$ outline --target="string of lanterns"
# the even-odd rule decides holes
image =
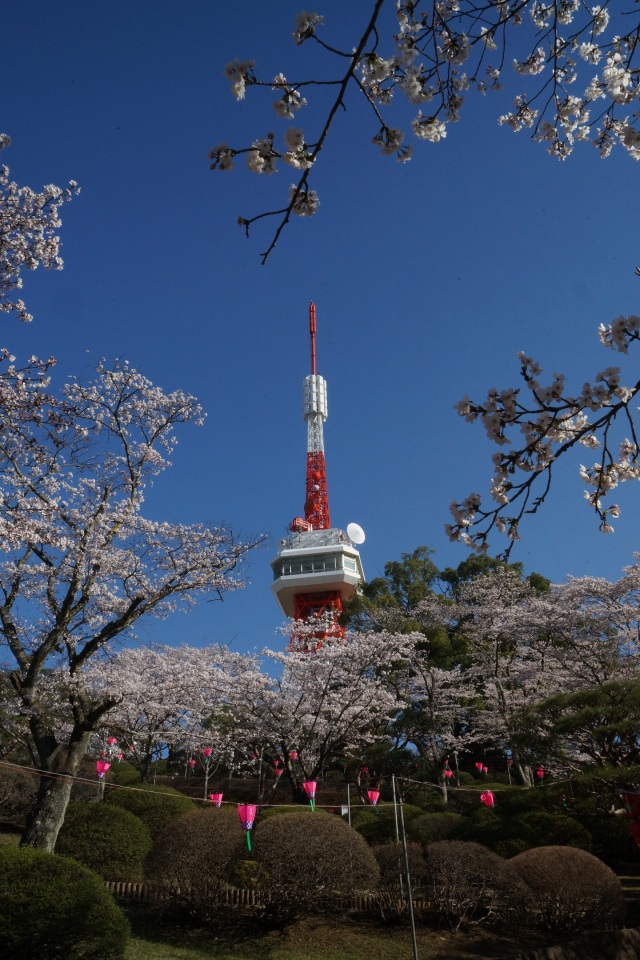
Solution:
[[[111,766],[113,757],[117,757],[118,764],[123,760],[123,753],[117,749],[117,739],[111,736],[107,738],[107,749],[100,752],[100,758],[96,762],[96,772],[100,786],[104,789],[104,776]],[[247,842],[250,850],[250,834],[255,818],[256,806],[251,804],[239,804],[238,809],[242,824],[250,824],[242,827],[247,833]],[[204,797],[206,800],[209,772],[209,765],[213,752],[213,747],[202,747],[199,752],[205,771],[205,790]],[[309,800],[311,811],[315,812],[315,801],[317,786],[317,781],[306,781],[301,785]],[[495,798],[492,791],[488,790],[479,795],[480,802],[492,812],[495,805]],[[377,806],[380,795],[380,790],[368,789],[367,798],[375,813],[379,813]],[[279,758],[272,760],[276,784],[284,772]],[[223,804],[223,792],[209,793],[210,802],[217,808]],[[443,774],[447,783],[454,776],[448,757],[444,762]],[[490,770],[483,761],[476,761],[474,765],[479,775],[486,776]],[[545,776],[545,768],[540,764],[535,772],[541,786]],[[287,756],[293,765],[298,761],[298,751],[290,750]],[[510,769],[514,760],[508,755],[506,761],[509,782],[511,786],[511,774]],[[187,761],[188,768],[192,770],[197,766],[197,759],[190,757]],[[369,773],[368,768],[363,766],[361,771],[366,777]],[[252,759],[258,759],[258,754],[252,753]],[[136,746],[130,746],[129,750],[134,750]]]

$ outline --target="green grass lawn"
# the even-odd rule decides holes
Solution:
[[[182,928],[160,923],[154,930],[147,920],[143,924],[133,915],[134,934],[126,955],[127,960],[412,960],[413,952],[409,927],[380,926],[366,921],[331,921],[318,918],[305,919],[289,926],[282,932],[271,931],[266,933],[216,939],[214,930],[186,926]],[[418,956],[434,960],[484,960],[512,955],[524,949],[531,949],[556,941],[534,935],[528,937],[499,934],[477,928],[466,934],[418,928]]]

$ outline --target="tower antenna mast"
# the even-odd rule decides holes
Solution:
[[[289,526],[290,537],[281,541],[278,555],[272,562],[274,577],[272,589],[283,612],[294,620],[290,643],[290,650],[307,651],[321,647],[327,639],[343,637],[345,632],[339,620],[345,603],[360,590],[364,577],[358,547],[364,540],[364,531],[356,524],[348,524],[346,531],[331,528],[329,511],[323,433],[323,426],[328,414],[326,381],[316,371],[316,311],[313,301],[309,308],[309,324],[311,347],[311,373],[305,378],[303,386],[303,416],[307,426],[306,498],[304,505],[304,517],[296,516]]]
[[[307,451],[306,494],[304,506],[305,522],[310,525],[307,529],[329,529],[331,525],[330,520],[324,447],[323,427],[328,415],[326,382],[316,371],[316,316],[315,305],[311,301],[309,309],[309,321],[311,345],[311,374],[305,378],[303,389],[303,413],[307,426]]]

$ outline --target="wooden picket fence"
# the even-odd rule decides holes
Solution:
[[[168,901],[175,895],[179,895],[179,890],[170,891],[166,887],[144,883],[106,881],[105,885],[118,899],[130,901],[149,902],[157,902]],[[254,890],[229,887],[219,893],[220,903],[236,907],[248,907],[261,905],[265,900],[260,893]],[[378,901],[374,894],[360,893],[349,897],[337,898],[335,903],[343,909],[363,913],[375,912],[378,907]],[[414,909],[418,912],[424,910],[427,904],[423,899],[414,899]]]
[[[116,881],[106,881],[105,886],[114,894],[117,899],[150,902],[170,900],[175,895],[180,895],[180,889],[170,890],[165,887],[151,884]],[[220,892],[219,897],[221,903],[236,906],[253,906],[261,903],[260,894],[253,890],[247,889],[229,888]]]

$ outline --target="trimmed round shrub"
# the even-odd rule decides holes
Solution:
[[[265,820],[257,826],[253,843],[254,857],[262,871],[261,884],[269,896],[272,912],[282,919],[293,919],[296,915],[325,910],[335,902],[337,896],[350,895],[357,891],[375,890],[378,884],[379,874],[377,863],[365,840],[337,816],[310,816],[302,812],[294,812]]]
[[[406,869],[403,846],[398,843],[387,843],[371,848],[379,868],[380,877],[376,900],[381,920],[396,922],[404,920],[408,912],[408,904],[405,874]],[[407,853],[413,898],[418,897],[424,892],[427,878],[427,867],[423,854],[422,846],[417,843],[407,843]]]
[[[506,922],[514,916],[521,916],[530,898],[528,888],[510,863],[490,850],[474,842],[444,840],[431,844],[424,849],[424,857],[427,867],[426,894],[432,911],[439,922],[455,930],[470,924]]]
[[[97,873],[105,880],[135,882],[142,880],[144,876],[144,862],[151,849],[152,843],[150,834],[144,823],[132,813],[103,802],[76,802],[69,805],[56,845],[56,853],[72,858]]]
[[[247,853],[245,837],[235,808],[223,807],[196,810],[172,822],[155,841],[152,852],[147,862],[147,871],[149,879],[162,885],[177,903],[182,905],[193,915],[203,920],[214,920],[224,908],[220,901],[220,895],[231,880],[235,866]]]
[[[457,838],[459,832],[464,819],[460,814],[452,813],[426,813],[411,820],[411,835],[424,844],[436,842],[440,840]]]
[[[528,841],[530,846],[571,846],[591,850],[592,840],[590,833],[583,825],[566,814],[541,811],[533,811],[520,817],[518,821],[522,838]]]
[[[170,822],[193,811],[195,807],[193,800],[172,788],[152,785],[142,785],[136,789],[117,789],[109,790],[105,795],[105,801],[109,804],[128,811],[136,816],[146,824],[153,840],[156,839]]]
[[[394,805],[386,805],[378,807],[365,806],[351,807],[351,825],[370,845],[378,845],[396,839],[396,823]],[[409,804],[403,804],[403,810],[406,834],[408,838],[419,840],[419,835],[413,833],[413,824],[416,818],[424,816],[424,811],[419,807]]]
[[[110,771],[110,782],[123,786],[141,785],[141,775],[139,770],[126,760],[116,764],[112,764]]]
[[[316,811],[311,811],[310,805],[293,805],[283,804],[264,808],[259,810],[256,821],[256,825],[272,817],[295,812],[306,813],[310,814],[313,813],[321,815],[328,815],[325,811],[316,807]]]
[[[0,848],[0,943],[3,957],[12,960],[122,960],[129,936],[128,922],[98,876],[75,862],[44,851],[24,848]]]
[[[621,883],[612,870],[592,854],[578,848],[558,846],[548,846],[531,849],[516,856],[509,862],[514,870],[526,883],[531,891],[543,927],[549,931],[568,932],[615,927],[623,923],[626,910],[626,905]]]

